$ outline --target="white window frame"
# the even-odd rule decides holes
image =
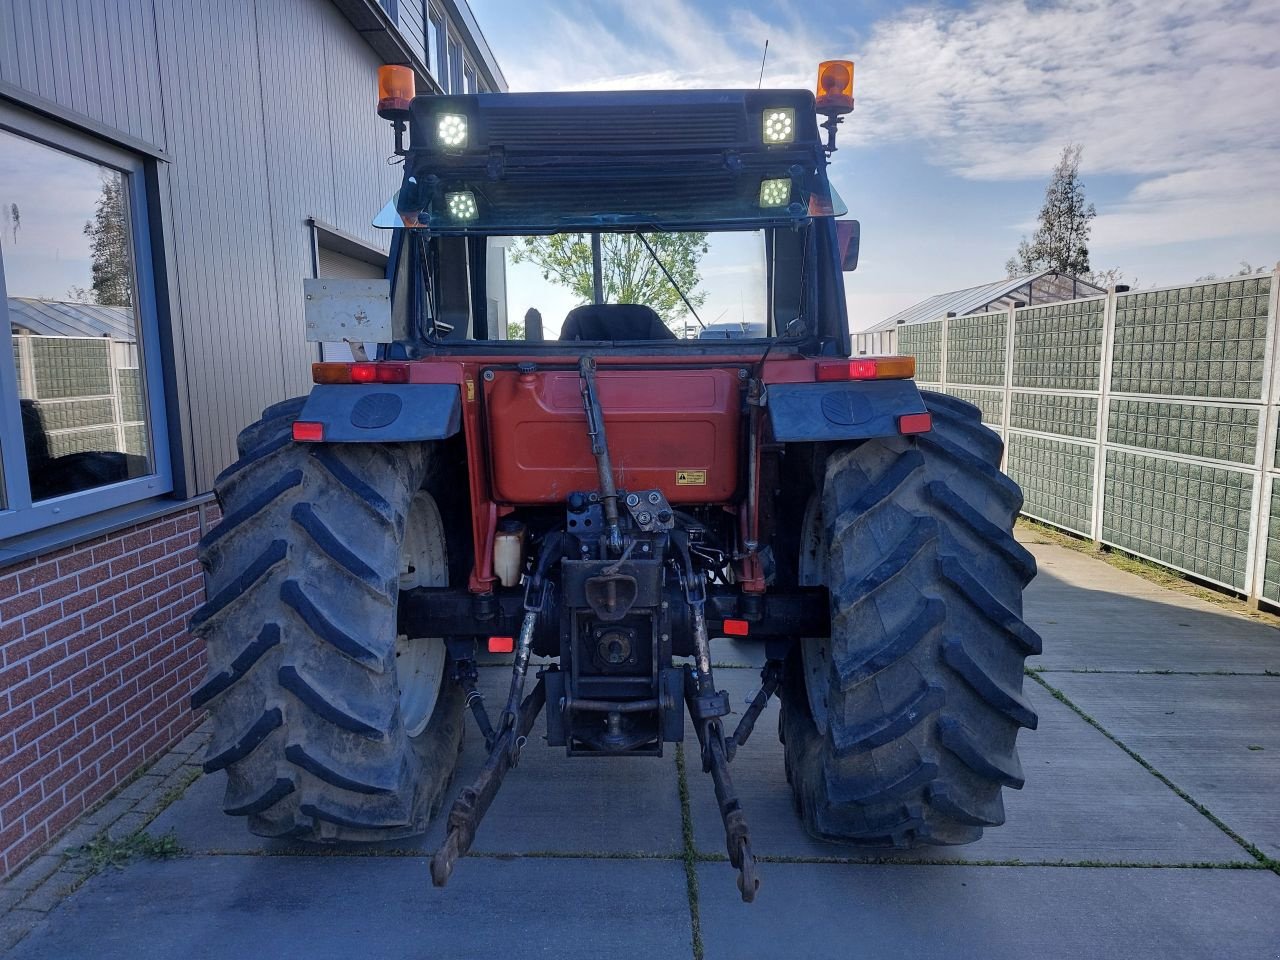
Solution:
[[[424,10],[426,18],[424,44],[424,48],[431,46],[431,30],[435,28],[435,41],[433,49],[428,50],[428,69],[442,90],[446,89],[447,81],[447,17],[430,3],[424,3]]]
[[[135,283],[135,316],[144,382],[148,452],[154,470],[152,474],[32,503],[3,267],[3,254],[0,250],[0,322],[4,336],[0,338],[0,438],[0,480],[4,493],[0,515],[0,541],[172,492],[173,482],[165,404],[164,366],[162,361],[147,192],[147,162],[142,157],[55,122],[44,119],[0,102],[0,130],[121,172],[127,190]]]
[[[444,85],[446,90],[451,95],[463,94],[463,72],[464,46],[457,33],[450,28],[448,32],[447,48],[449,53],[448,60],[446,67],[448,74],[448,83]]]

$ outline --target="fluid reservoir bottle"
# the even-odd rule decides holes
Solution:
[[[511,519],[503,519],[498,524],[494,541],[494,572],[503,586],[510,587],[519,585],[525,562],[525,549],[526,527],[524,523]]]

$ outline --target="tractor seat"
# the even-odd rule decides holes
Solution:
[[[576,307],[569,312],[561,329],[559,340],[603,341],[650,340],[675,340],[675,335],[662,321],[658,314],[650,307],[638,304],[589,304]]]

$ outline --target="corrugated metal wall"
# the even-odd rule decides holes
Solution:
[[[398,185],[398,169],[385,163],[392,144],[388,127],[374,113],[377,56],[332,3],[322,0],[5,0],[13,17],[0,17],[0,80],[165,150],[165,237],[152,240],[172,256],[170,297],[188,393],[183,444],[193,465],[194,492],[209,489],[213,478],[234,456],[234,434],[269,404],[307,390],[314,348],[304,342],[300,281],[313,270],[308,217],[316,217],[385,250],[388,237],[369,223]]]
[[[151,0],[6,0],[0,22],[0,79],[142,140],[161,145],[164,140],[164,124],[158,79],[157,33]]]
[[[1248,594],[1280,603],[1280,456],[1276,435],[1280,427],[1280,325],[1277,321],[1280,273],[1145,291],[1135,291],[900,327],[898,349],[916,357],[919,384],[978,404],[986,421],[1006,438],[1005,469],[1023,488],[1027,515]]]

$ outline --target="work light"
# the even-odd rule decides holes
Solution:
[[[445,199],[447,212],[451,219],[459,221],[467,221],[475,219],[478,214],[478,208],[473,193],[468,191],[446,193]]]
[[[466,146],[468,130],[466,115],[445,113],[439,116],[437,126],[437,141],[446,148],[462,148]]]
[[[764,179],[761,183],[759,194],[759,205],[763,208],[786,206],[790,202],[792,182],[789,178],[778,178],[776,179]]]
[[[789,108],[766,109],[763,113],[763,139],[766,144],[783,144],[792,142],[794,138],[794,108]]]

